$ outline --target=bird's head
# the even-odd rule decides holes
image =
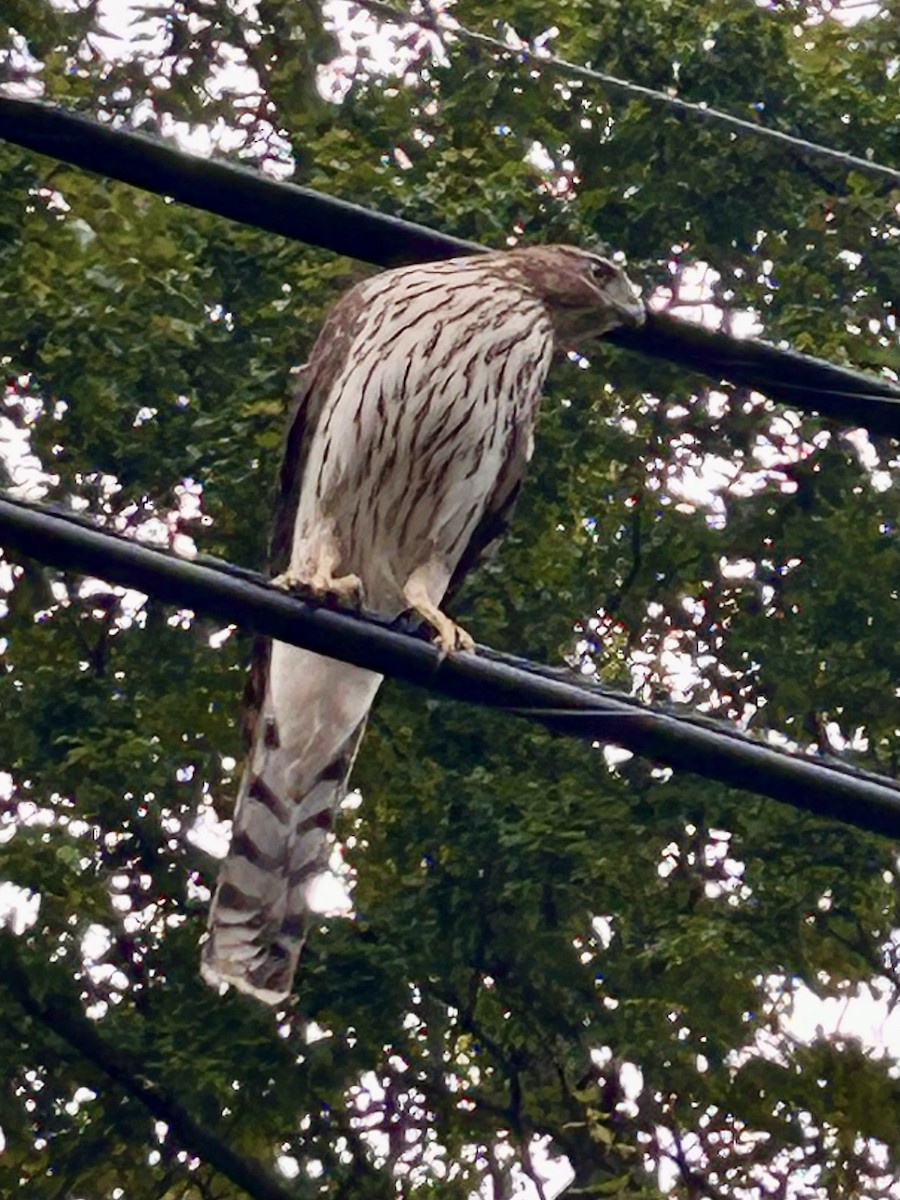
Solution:
[[[624,270],[605,253],[594,252],[569,245],[550,245],[521,248],[508,254],[531,288],[545,302],[558,336],[563,339],[597,338],[617,327],[640,327],[646,318],[644,304]]]

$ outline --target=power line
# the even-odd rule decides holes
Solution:
[[[180,151],[173,145],[139,132],[130,132],[42,102],[0,95],[0,138],[36,152],[159,195],[168,196],[188,205],[279,235],[385,267],[484,251],[481,245],[453,238],[421,225],[382,214],[293,183],[276,181],[245,167]]]
[[[421,686],[450,698],[518,715],[566,736],[615,744],[661,763],[894,838],[900,836],[900,784],[888,778],[773,748],[716,722],[657,705],[650,707],[577,676],[480,647],[477,654],[455,654],[441,661],[435,645],[397,630],[396,622],[334,610],[304,602],[271,585],[263,576],[213,560],[185,560],[93,526],[74,516],[7,498],[0,500],[0,544],[56,567],[93,575],[226,622],[241,625],[286,642]]]
[[[225,564],[188,564],[53,514],[4,500],[0,505],[0,526],[7,544],[53,564],[89,572],[309,648],[352,661],[462,699],[516,711],[555,730],[594,740],[610,741],[684,769],[896,837],[900,829],[900,787],[883,778],[781,752],[699,718],[642,707],[627,697],[488,650],[438,663],[435,648],[378,624],[303,604],[270,588],[258,577]],[[479,252],[485,248],[291,184],[274,182],[242,167],[191,156],[143,135],[129,133],[35,102],[0,97],[0,136],[31,149],[260,228],[383,265]],[[900,433],[900,388],[888,382],[760,342],[736,339],[656,313],[641,332],[620,331],[612,338],[630,350],[656,355],[718,379],[755,387],[776,399],[884,433]]]
[[[288,182],[274,181],[245,167],[192,155],[143,134],[129,132],[35,101],[0,96],[0,138],[31,150],[241,223],[383,267],[483,252],[485,247]],[[724,381],[753,388],[802,412],[817,412],[851,426],[863,426],[873,432],[900,438],[900,385],[753,339],[740,339],[662,314],[650,314],[642,330],[616,330],[606,338],[628,350],[661,358],[704,375],[718,384]]]
[[[468,29],[454,22],[443,24],[438,19],[410,14],[378,0],[356,0],[361,7],[393,23],[418,25],[442,37],[446,36],[508,56],[515,56],[537,68],[568,78],[601,84],[610,91],[631,98],[642,99],[709,122],[722,125],[743,136],[748,135],[778,143],[807,157],[830,161],[846,169],[854,169],[900,183],[900,170],[807,140],[710,107],[703,103],[690,102],[657,90],[547,54],[536,52],[527,45],[515,46],[489,35]]]

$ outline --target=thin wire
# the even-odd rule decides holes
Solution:
[[[526,45],[512,46],[497,38],[454,24],[445,23],[438,26],[434,19],[401,11],[379,0],[356,0],[360,7],[393,23],[414,24],[436,33],[507,55],[519,57],[522,61],[567,77],[604,85],[611,91],[657,103],[706,121],[721,124],[742,135],[751,135],[773,141],[805,155],[830,161],[844,168],[855,169],[900,183],[900,170],[755,123],[700,103],[690,102],[554,56],[537,52]]]

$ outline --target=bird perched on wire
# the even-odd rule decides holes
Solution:
[[[386,615],[413,609],[432,625],[442,653],[474,650],[473,639],[442,611],[442,600],[505,530],[531,454],[542,388],[554,351],[601,336],[616,327],[643,323],[644,309],[624,271],[603,255],[562,244],[480,255],[386,271],[353,287],[332,308],[301,376],[283,460],[272,547],[272,566],[284,584],[366,605]],[[222,866],[211,912],[201,971],[210,983],[227,982],[269,1004],[287,998],[310,918],[306,892],[327,861],[329,836],[381,675],[274,641],[258,650],[247,689],[249,756],[236,804],[230,853]]]

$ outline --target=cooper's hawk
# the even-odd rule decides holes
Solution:
[[[287,584],[304,584],[315,593],[358,599],[385,615],[414,609],[430,623],[444,652],[473,650],[473,640],[441,611],[442,598],[504,531],[531,454],[541,391],[554,350],[644,321],[644,310],[624,272],[605,257],[570,246],[547,245],[390,270],[355,286],[335,304],[303,369],[287,440],[273,542],[273,567]],[[257,655],[248,687],[249,758],[235,809],[231,847],[213,899],[202,970],[208,982],[227,982],[267,1003],[287,997],[309,920],[306,890],[327,859],[328,837],[381,676],[276,641]]]

